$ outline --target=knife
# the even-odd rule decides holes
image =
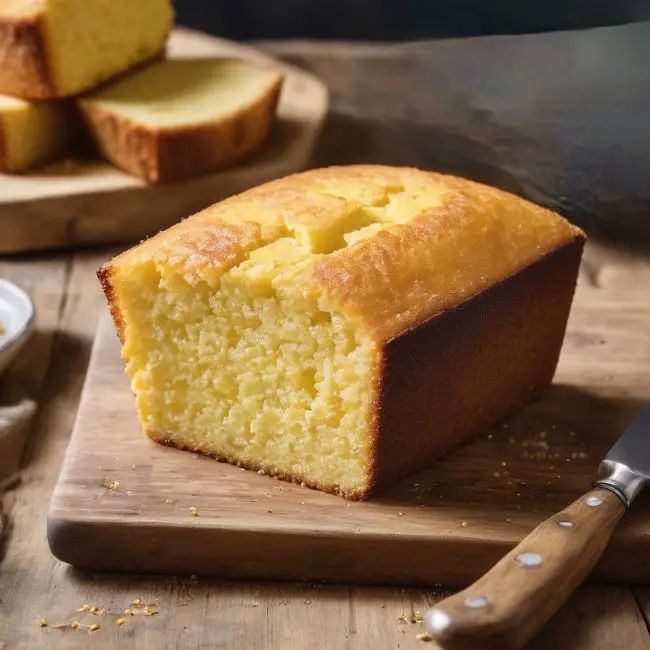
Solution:
[[[440,602],[426,613],[424,622],[429,636],[445,650],[520,649],[558,609],[588,574],[601,556],[616,524],[650,479],[650,406],[640,416],[615,443],[599,466],[598,475],[592,489],[559,513],[545,520],[482,577],[468,588]]]

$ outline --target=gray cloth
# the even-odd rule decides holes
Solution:
[[[36,403],[30,399],[24,399],[20,403],[10,406],[0,406],[0,491],[15,480],[20,467],[20,463],[29,429],[30,423],[36,410]]]

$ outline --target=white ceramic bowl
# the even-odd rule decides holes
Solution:
[[[33,303],[27,294],[17,286],[6,280],[0,279],[0,375],[19,351],[33,329],[35,313]]]

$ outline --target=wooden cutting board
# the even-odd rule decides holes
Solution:
[[[555,384],[544,397],[505,423],[367,502],[353,502],[153,443],[140,433],[112,324],[105,318],[99,328],[76,423],[50,512],[48,534],[52,552],[63,561],[85,568],[308,580],[465,584],[479,576],[547,515],[560,509],[589,487],[603,453],[650,398],[650,304],[630,295],[585,289],[578,292]],[[650,582],[650,495],[644,495],[635,503],[618,528],[595,575],[602,579],[625,582]]]
[[[303,70],[283,63],[249,47],[179,27],[173,32],[168,45],[168,54],[176,58],[214,56],[237,57],[277,67],[285,74],[285,80],[278,107],[278,118],[266,143],[255,153],[233,167],[184,182],[165,185],[150,185],[100,160],[68,160],[20,176],[0,174],[0,254],[13,253],[66,246],[140,240],[229,195],[305,167],[327,113],[328,95],[326,87],[317,78]]]

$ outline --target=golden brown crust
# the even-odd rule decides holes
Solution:
[[[459,305],[436,316],[389,342],[383,352],[373,459],[372,491],[380,489],[408,473],[426,466],[436,457],[468,440],[526,404],[551,383],[560,352],[576,281],[584,239],[578,235],[573,240]]]
[[[58,93],[49,68],[42,27],[42,14],[38,13],[30,16],[0,18],[0,93],[31,99],[44,99],[57,97]]]
[[[1,115],[0,117],[0,173],[6,173],[10,171],[9,166],[6,138],[4,125]]]
[[[210,172],[236,160],[257,148],[268,135],[282,85],[282,79],[279,75],[277,79],[255,103],[215,122],[179,128],[168,128],[154,129],[138,124],[112,112],[91,100],[81,100],[80,105],[94,139],[103,155],[119,167],[151,183],[166,183],[189,178]]]
[[[124,322],[117,300],[115,291],[111,279],[113,269],[109,262],[98,269],[97,275],[108,304],[109,310],[113,319],[120,341],[124,342]]]
[[[557,214],[508,193],[463,179],[414,169],[373,165],[355,165],[312,170],[269,182],[218,203],[122,254],[112,262],[121,264],[155,254],[157,248],[177,249],[181,257],[195,232],[197,241],[192,256],[206,266],[219,266],[222,261],[209,250],[201,251],[201,239],[207,226],[213,227],[220,222],[256,223],[257,215],[263,213],[281,223],[297,215],[320,225],[339,214],[343,199],[337,199],[326,184],[341,181],[370,181],[378,186],[396,186],[404,183],[428,188],[441,194],[442,202],[439,207],[415,214],[409,222],[389,225],[374,236],[317,259],[306,279],[314,291],[332,297],[332,308],[343,311],[372,332],[378,341],[383,342],[518,270],[558,246],[584,234]],[[499,214],[514,215],[511,219],[500,219]]]
[[[146,180],[155,179],[157,174],[158,142],[157,134],[150,129],[128,121],[85,100],[80,100],[79,105],[89,131],[97,147],[103,156],[117,166],[134,175],[142,177]]]
[[[371,331],[378,342],[383,343],[526,266],[541,256],[578,236],[584,238],[584,234],[558,215],[512,194],[464,179],[427,172],[427,182],[440,187],[444,198],[441,206],[417,213],[410,221],[385,228],[372,237],[325,257],[314,265],[308,278],[317,293],[329,296],[332,306],[339,309]],[[374,167],[375,174],[383,168]]]

